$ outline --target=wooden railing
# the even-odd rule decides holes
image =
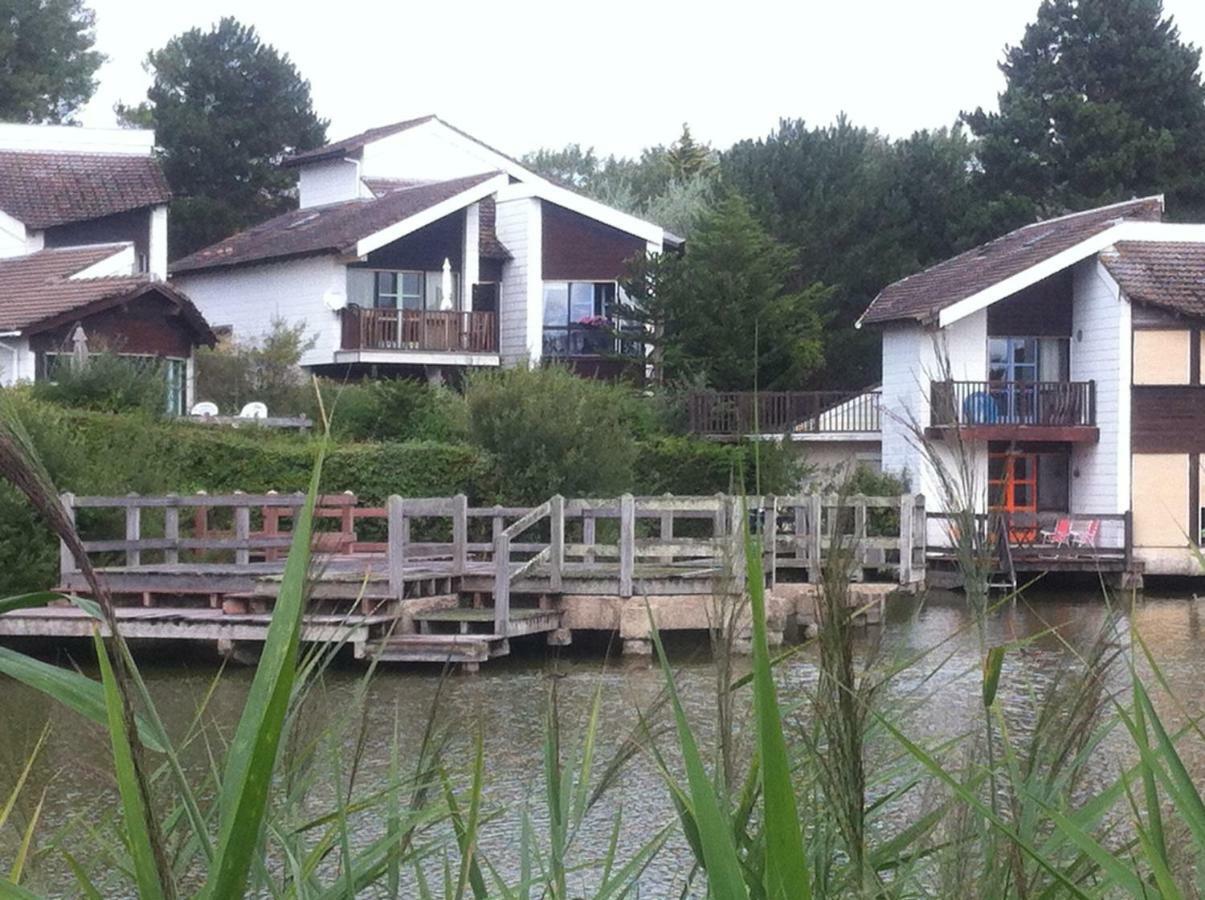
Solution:
[[[488,571],[492,580],[496,634],[507,635],[512,588],[520,580],[537,579],[540,592],[558,593],[572,577],[614,578],[619,597],[632,597],[640,590],[639,579],[685,573],[717,578],[741,590],[745,577],[742,521],[764,536],[763,568],[771,585],[781,569],[803,569],[809,581],[819,581],[833,549],[842,545],[849,553],[850,578],[860,581],[870,570],[893,573],[904,585],[923,578],[925,557],[924,500],[918,494],[893,497],[810,495],[784,497],[673,496],[567,499],[557,495],[536,507],[469,507],[467,497],[407,498],[391,495],[381,507],[361,506],[351,493],[319,497],[315,551],[383,560],[390,596],[404,598],[409,570],[429,571],[436,560],[447,579]],[[92,497],[61,496],[64,508],[73,521],[82,509],[121,514],[108,530],[123,525],[124,538],[85,540],[87,553],[116,555],[125,567],[186,564],[202,584],[206,571],[262,570],[250,564],[281,559],[293,537],[286,526],[305,502],[302,494],[223,495]],[[78,572],[65,544],[61,556],[64,585]],[[358,527],[371,521],[377,541],[362,540]],[[611,541],[600,541],[598,525],[610,521]],[[411,534],[416,521],[422,526],[420,536]]]
[[[1065,382],[938,381],[931,384],[931,423],[934,427],[983,425],[1070,426],[1095,426],[1095,385],[1093,381]]]
[[[770,434],[795,433],[871,433],[880,430],[879,391],[841,391],[791,392],[722,392],[704,391],[692,392],[687,398],[690,432],[697,434],[715,436],[738,436],[755,433]]]
[[[384,350],[477,353],[496,353],[498,349],[498,322],[496,313],[483,311],[379,309],[348,306],[342,312],[342,350]]]
[[[973,516],[976,538],[973,544],[985,552],[993,552],[999,535],[1006,535],[1012,558],[1018,566],[1037,562],[1039,566],[1070,561],[1121,562],[1127,570],[1132,567],[1133,547],[1133,528],[1131,514],[1075,513],[1053,511],[1033,513],[978,513]],[[956,552],[969,517],[965,514],[933,512],[927,515],[926,545],[933,554],[952,557]],[[1059,523],[1064,519],[1070,526],[1070,532],[1060,534]]]

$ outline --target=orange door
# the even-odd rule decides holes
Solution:
[[[1031,542],[1036,536],[1037,490],[1037,454],[1009,450],[1009,452],[989,454],[989,503],[992,511],[1008,513],[1010,525],[1010,539],[1018,543]]]

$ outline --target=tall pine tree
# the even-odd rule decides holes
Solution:
[[[95,14],[80,0],[0,0],[0,20],[5,26],[0,32],[0,120],[31,123],[50,122],[69,122],[75,112],[91,98],[98,85],[94,76],[105,57],[93,49]]]
[[[985,194],[1009,209],[1010,225],[1035,215],[1048,215],[1166,191],[1172,214],[1189,217],[1205,214],[1205,88],[1201,81],[1199,48],[1182,41],[1173,19],[1164,16],[1161,0],[1045,0],[1019,45],[1008,47],[1001,67],[1008,81],[996,113],[979,109],[963,116],[980,141],[981,186]]]
[[[254,29],[227,17],[207,32],[196,28],[173,38],[165,47],[148,55],[147,66],[154,76],[147,102],[133,108],[119,108],[118,113],[129,123],[154,127],[166,176],[175,196],[171,210],[169,243],[175,259],[293,206],[294,175],[278,166],[284,156],[324,144],[327,123],[314,114],[308,81],[302,78],[288,56],[262,41]]]

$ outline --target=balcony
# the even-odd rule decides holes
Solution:
[[[1100,437],[1095,418],[1095,382],[1064,382],[940,381],[931,384],[931,431],[940,434],[957,427],[968,438],[1009,441],[1020,440],[1094,442]]]
[[[349,306],[342,310],[342,332],[341,355],[356,354],[364,357],[381,361],[407,361],[404,357],[408,355],[427,357],[438,354],[463,357],[497,356],[498,350],[498,322],[496,313],[479,311],[386,309]]]
[[[689,429],[692,433],[714,437],[737,437],[754,433],[823,437],[828,435],[851,437],[878,432],[880,428],[879,391],[860,392],[838,391],[783,392],[724,392],[702,391],[692,392],[687,398]]]

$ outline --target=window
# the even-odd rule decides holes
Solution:
[[[420,310],[437,311],[444,308],[442,272],[376,270],[364,268],[348,268],[347,291],[349,303],[365,308]],[[452,273],[452,309],[459,309],[459,273]]]
[[[544,286],[543,337],[543,351],[545,356],[593,356],[618,352],[617,341],[614,334],[617,324],[613,317],[617,294],[617,285],[613,282],[546,282]]]

